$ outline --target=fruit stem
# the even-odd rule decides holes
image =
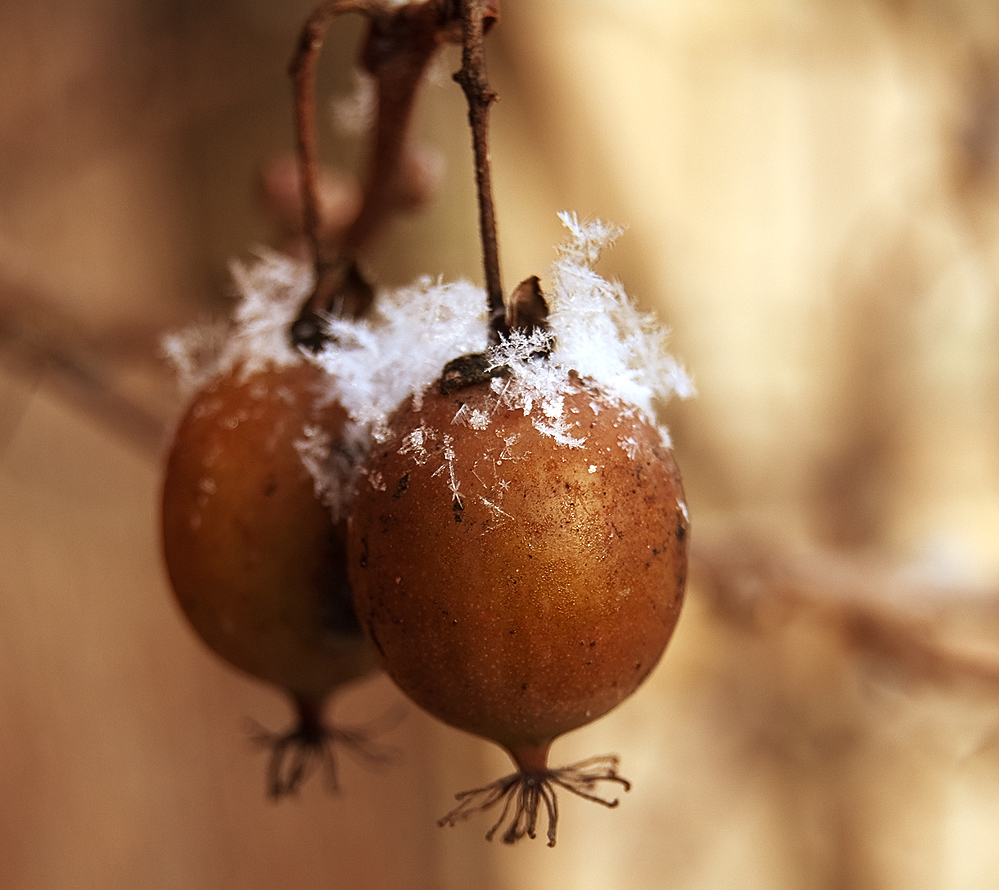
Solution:
[[[354,11],[373,17],[380,5],[374,0],[329,0],[313,11],[303,27],[289,70],[293,81],[296,146],[299,159],[299,172],[305,231],[317,268],[329,259],[320,235],[320,214],[317,181],[317,130],[315,108],[315,91],[317,62],[328,28],[335,17]]]
[[[294,344],[319,348],[323,343],[322,320],[331,313],[357,317],[367,312],[375,292],[356,267],[359,253],[400,203],[398,197],[407,133],[418,87],[429,62],[441,44],[457,40],[454,0],[431,0],[390,8],[378,0],[327,0],[307,18],[290,66],[294,89],[295,127],[305,230],[315,265],[315,287],[291,329]],[[378,106],[360,209],[335,249],[322,239],[319,201],[315,88],[317,62],[328,29],[335,17],[352,12],[362,13],[371,22],[362,53],[361,66],[376,79]]]
[[[513,325],[504,302],[500,271],[495,213],[492,192],[490,162],[488,143],[488,116],[490,105],[499,98],[488,84],[483,43],[485,30],[485,3],[481,0],[460,0],[463,37],[462,66],[453,79],[463,88],[469,107],[468,117],[472,135],[485,280],[494,337],[509,330]],[[495,13],[498,4],[493,3],[490,10]]]

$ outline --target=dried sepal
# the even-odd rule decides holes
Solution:
[[[269,752],[267,771],[267,792],[270,797],[277,800],[297,793],[306,780],[318,770],[322,771],[327,789],[335,794],[340,792],[338,750],[347,750],[369,763],[375,765],[387,763],[393,756],[393,750],[373,741],[372,737],[377,730],[373,726],[349,728],[335,726],[311,719],[300,719],[291,730],[283,732],[271,731],[251,721],[251,741]]]
[[[542,803],[547,820],[547,846],[555,847],[558,818],[557,788],[561,788],[587,800],[612,808],[618,807],[619,798],[608,799],[599,795],[595,790],[600,782],[616,783],[626,791],[630,790],[630,782],[617,774],[619,760],[616,755],[602,755],[556,769],[522,769],[486,786],[462,792],[456,795],[459,805],[438,821],[439,826],[453,826],[477,813],[486,811],[502,804],[500,815],[484,837],[490,841],[505,824],[501,838],[504,843],[512,844],[525,837],[535,839]]]

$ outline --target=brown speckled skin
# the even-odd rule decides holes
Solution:
[[[196,631],[222,657],[255,677],[274,683],[306,701],[321,702],[336,686],[373,670],[376,661],[353,616],[345,565],[345,525],[334,526],[326,508],[315,498],[313,481],[295,448],[306,424],[321,425],[335,435],[342,428],[345,413],[340,405],[317,406],[318,369],[305,363],[262,371],[242,381],[232,373],[207,386],[194,399],[177,430],[167,463],[161,508],[164,557],[176,598]]]
[[[425,395],[420,413],[406,405],[392,420],[393,437],[374,450],[352,510],[348,539],[349,568],[358,617],[371,637],[389,674],[414,701],[447,723],[501,743],[513,753],[544,747],[555,737],[601,716],[631,694],[657,663],[677,623],[683,599],[687,562],[687,523],[681,479],[673,458],[651,426],[610,406],[591,390],[580,389],[566,399],[575,423],[569,432],[587,440],[584,448],[567,448],[540,434],[523,412],[495,407],[487,382],[444,396],[434,386]],[[451,421],[463,405],[495,414],[485,430]],[[412,447],[400,454],[406,434],[422,425],[428,431],[425,455]],[[635,441],[633,460],[619,443],[629,437]]]

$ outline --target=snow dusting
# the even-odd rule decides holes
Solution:
[[[327,323],[328,343],[318,355],[294,350],[287,331],[313,286],[312,265],[264,250],[251,262],[232,265],[232,273],[239,300],[228,325],[202,325],[166,338],[163,348],[177,370],[181,388],[190,393],[237,367],[245,377],[269,366],[281,367],[303,360],[316,361],[329,373],[329,397],[341,401],[350,419],[341,448],[331,447],[320,430],[311,430],[297,446],[326,501],[342,501],[345,467],[324,466],[322,454],[359,454],[388,435],[388,421],[396,407],[412,395],[418,401],[452,358],[473,353],[485,353],[496,403],[531,416],[537,429],[567,448],[578,448],[586,441],[572,434],[573,422],[565,407],[565,395],[578,389],[579,378],[600,388],[603,402],[640,415],[655,425],[655,408],[673,396],[686,397],[693,393],[692,381],[666,348],[667,332],[651,315],[638,311],[620,284],[604,279],[593,269],[601,252],[620,236],[622,229],[565,212],[559,216],[568,233],[551,269],[549,331],[517,332],[490,346],[485,291],[465,281],[447,282],[426,277],[407,287],[380,290],[370,315],[360,320],[330,318]],[[420,428],[408,434],[402,446],[418,462],[426,457],[426,443],[444,433]],[[490,424],[491,412],[469,407],[457,413],[453,422],[484,431]],[[457,479],[450,478],[454,499],[461,502]],[[627,451],[634,445],[623,440],[620,446]]]
[[[689,376],[666,349],[667,332],[650,314],[639,312],[618,283],[607,281],[592,269],[602,251],[623,231],[599,221],[581,222],[573,213],[559,215],[570,236],[559,248],[551,271],[552,289],[548,294],[550,331],[515,332],[497,344],[489,346],[485,291],[466,282],[446,284],[425,279],[414,286],[379,294],[376,315],[361,322],[337,320],[330,322],[331,343],[318,358],[333,377],[336,394],[357,424],[365,427],[376,441],[384,439],[390,414],[410,394],[418,396],[437,379],[448,360],[468,353],[485,352],[489,369],[503,372],[491,381],[498,402],[532,416],[538,430],[571,449],[585,441],[570,434],[571,419],[565,415],[564,396],[573,389],[570,371],[597,385],[610,400],[634,408],[654,424],[655,406],[674,396],[687,397],[694,392]],[[488,425],[488,414],[460,413],[454,421],[481,429]]]
[[[252,263],[232,263],[231,274],[239,298],[229,322],[200,324],[165,337],[162,346],[168,360],[174,365],[181,390],[189,396],[214,379],[240,366],[243,379],[268,367],[285,367],[302,359],[291,345],[287,332],[313,287],[312,266],[272,251],[260,250]]]

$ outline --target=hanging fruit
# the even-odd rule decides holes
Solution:
[[[360,269],[360,253],[393,213],[414,209],[425,190],[414,188],[407,172],[420,171],[405,135],[418,87],[437,49],[456,39],[456,20],[448,2],[437,0],[397,7],[359,0],[336,0],[322,4],[306,22],[293,62],[303,229],[312,253],[311,271],[289,260],[267,255],[236,275],[241,297],[231,327],[206,362],[195,340],[174,339],[175,354],[199,375],[199,386],[174,436],[167,461],[162,498],[162,532],[165,563],[176,599],[195,630],[214,651],[235,666],[286,691],[296,706],[297,722],[287,733],[258,732],[257,740],[269,748],[268,789],[275,798],[294,791],[320,762],[335,787],[335,743],[340,743],[370,758],[379,756],[363,733],[327,724],[322,711],[339,688],[375,670],[375,658],[356,620],[346,570],[345,511],[354,461],[363,445],[349,436],[346,410],[337,402],[329,375],[308,356],[327,341],[324,325],[334,319],[356,322],[370,314],[375,291]],[[314,98],[316,61],[331,20],[345,11],[365,14],[370,27],[361,54],[361,68],[374,79],[379,100],[361,203],[351,223],[331,234],[320,210]]]

